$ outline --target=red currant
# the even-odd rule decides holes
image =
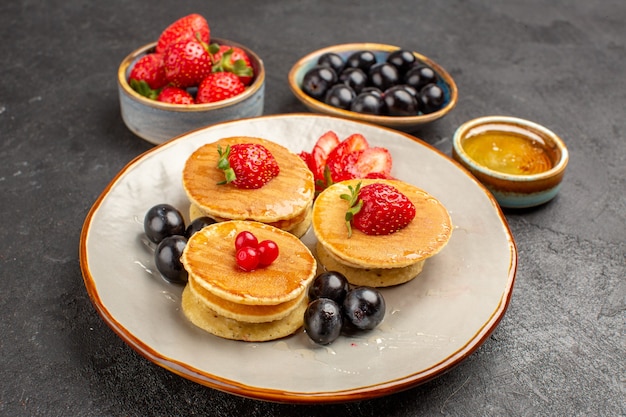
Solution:
[[[252,232],[248,231],[242,231],[236,236],[235,243],[235,249],[238,250],[245,247],[251,247],[256,248],[258,245],[258,240]]]
[[[279,250],[278,246],[274,241],[270,240],[263,240],[258,245],[258,251],[260,256],[259,265],[266,266],[270,264],[277,258],[279,254]]]
[[[251,271],[255,269],[259,264],[260,257],[258,249],[253,247],[247,246],[239,249],[236,253],[236,260],[237,264],[242,270],[247,271]]]

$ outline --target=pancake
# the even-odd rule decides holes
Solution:
[[[318,242],[316,246],[316,251],[317,257],[326,271],[336,271],[342,273],[349,281],[353,286],[385,287],[397,285],[405,283],[413,279],[422,271],[425,260],[419,261],[415,264],[404,267],[396,268],[358,268],[347,266],[335,258],[326,250],[322,244]]]
[[[306,295],[305,291],[298,297],[286,302],[274,305],[250,305],[235,303],[219,297],[197,284],[193,276],[189,276],[188,286],[193,295],[208,308],[217,314],[226,318],[249,323],[259,323],[279,320],[289,315],[292,311],[298,307],[302,300]]]
[[[201,213],[218,221],[235,220],[251,220],[273,225],[284,230],[308,229],[309,224],[305,222],[314,197],[314,182],[313,175],[305,163],[299,156],[280,145],[264,139],[251,137],[229,137],[201,146],[186,161],[182,175],[183,187],[192,205]],[[229,145],[248,143],[261,144],[269,150],[276,160],[281,172],[261,188],[255,189],[240,189],[231,184],[218,185],[224,178],[224,173],[216,167],[219,159],[218,146],[224,149]]]
[[[313,210],[312,223],[314,231],[322,250],[317,250],[318,258],[327,270],[343,268],[346,276],[353,285],[389,286],[405,282],[415,277],[422,269],[424,261],[441,251],[450,239],[452,232],[452,224],[448,211],[438,200],[423,190],[410,184],[398,180],[363,179],[350,180],[334,184],[326,189],[317,197]],[[390,235],[370,236],[354,228],[350,238],[345,223],[345,214],[350,203],[340,198],[340,194],[350,194],[348,186],[355,187],[360,181],[363,186],[377,182],[386,183],[395,187],[410,199],[416,208],[416,217],[404,228]]]
[[[310,228],[312,216],[312,201],[303,214],[291,219],[272,223],[265,223],[289,232],[299,238],[303,236],[308,230]],[[189,208],[189,215],[191,221],[199,217],[208,216],[199,207],[192,203]],[[224,219],[213,219],[217,221],[227,221]]]
[[[282,319],[261,323],[248,323],[227,318],[218,314],[207,306],[191,292],[190,287],[186,286],[182,294],[182,309],[188,320],[196,326],[216,336],[228,339],[252,342],[261,342],[273,340],[288,336],[297,331],[303,324],[304,312],[308,304],[308,297],[303,297],[294,310]]]
[[[317,268],[315,259],[307,247],[294,235],[271,226],[258,222],[234,220],[212,224],[204,228],[190,237],[183,252],[181,260],[185,268],[197,284],[219,298],[238,304],[261,306],[281,304],[298,298],[314,278]],[[271,265],[247,272],[242,270],[236,265],[234,240],[237,234],[245,230],[252,232],[260,241],[270,239],[277,243],[279,250],[279,256]]]

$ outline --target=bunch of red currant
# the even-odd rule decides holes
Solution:
[[[254,270],[258,267],[268,266],[275,261],[279,254],[279,249],[277,244],[271,240],[264,240],[259,242],[257,238],[252,232],[246,231],[242,231],[237,235],[235,240],[236,258],[237,265],[244,271],[250,271]]]

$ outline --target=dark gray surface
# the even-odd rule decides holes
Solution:
[[[626,416],[625,395],[626,202],[625,198],[626,132],[626,4],[623,0],[587,1],[286,1],[222,1],[148,2],[55,0],[42,2],[20,0],[0,4],[0,193],[1,234],[0,239],[0,414],[8,416],[179,416],[198,415],[284,416],[291,415],[410,416],[427,415],[460,416]],[[91,205],[110,180],[130,160],[152,146],[128,132],[119,115],[115,78],[118,64],[131,50],[150,42],[173,20],[192,11],[207,16],[214,35],[247,44],[263,58],[267,68],[266,114],[306,111],[291,95],[286,84],[287,71],[296,59],[312,50],[335,43],[370,41],[394,44],[422,52],[448,69],[459,85],[459,105],[450,115],[415,134],[448,153],[453,132],[462,122],[481,115],[502,114],[530,119],[555,131],[567,143],[572,157],[561,193],[552,203],[533,210],[506,213],[519,250],[519,266],[514,294],[506,316],[486,343],[458,367],[433,381],[408,391],[369,401],[325,406],[274,404],[240,398],[197,385],[156,366],[133,351],[107,327],[94,310],[84,288],[77,255],[81,225]]]

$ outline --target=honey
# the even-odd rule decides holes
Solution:
[[[528,131],[523,134],[514,131],[491,130],[487,129],[467,137],[463,143],[463,147],[468,156],[480,165],[492,170],[507,174],[518,175],[529,175],[536,174],[550,170],[553,166],[553,159],[552,152],[540,136],[532,137],[528,136]]]

